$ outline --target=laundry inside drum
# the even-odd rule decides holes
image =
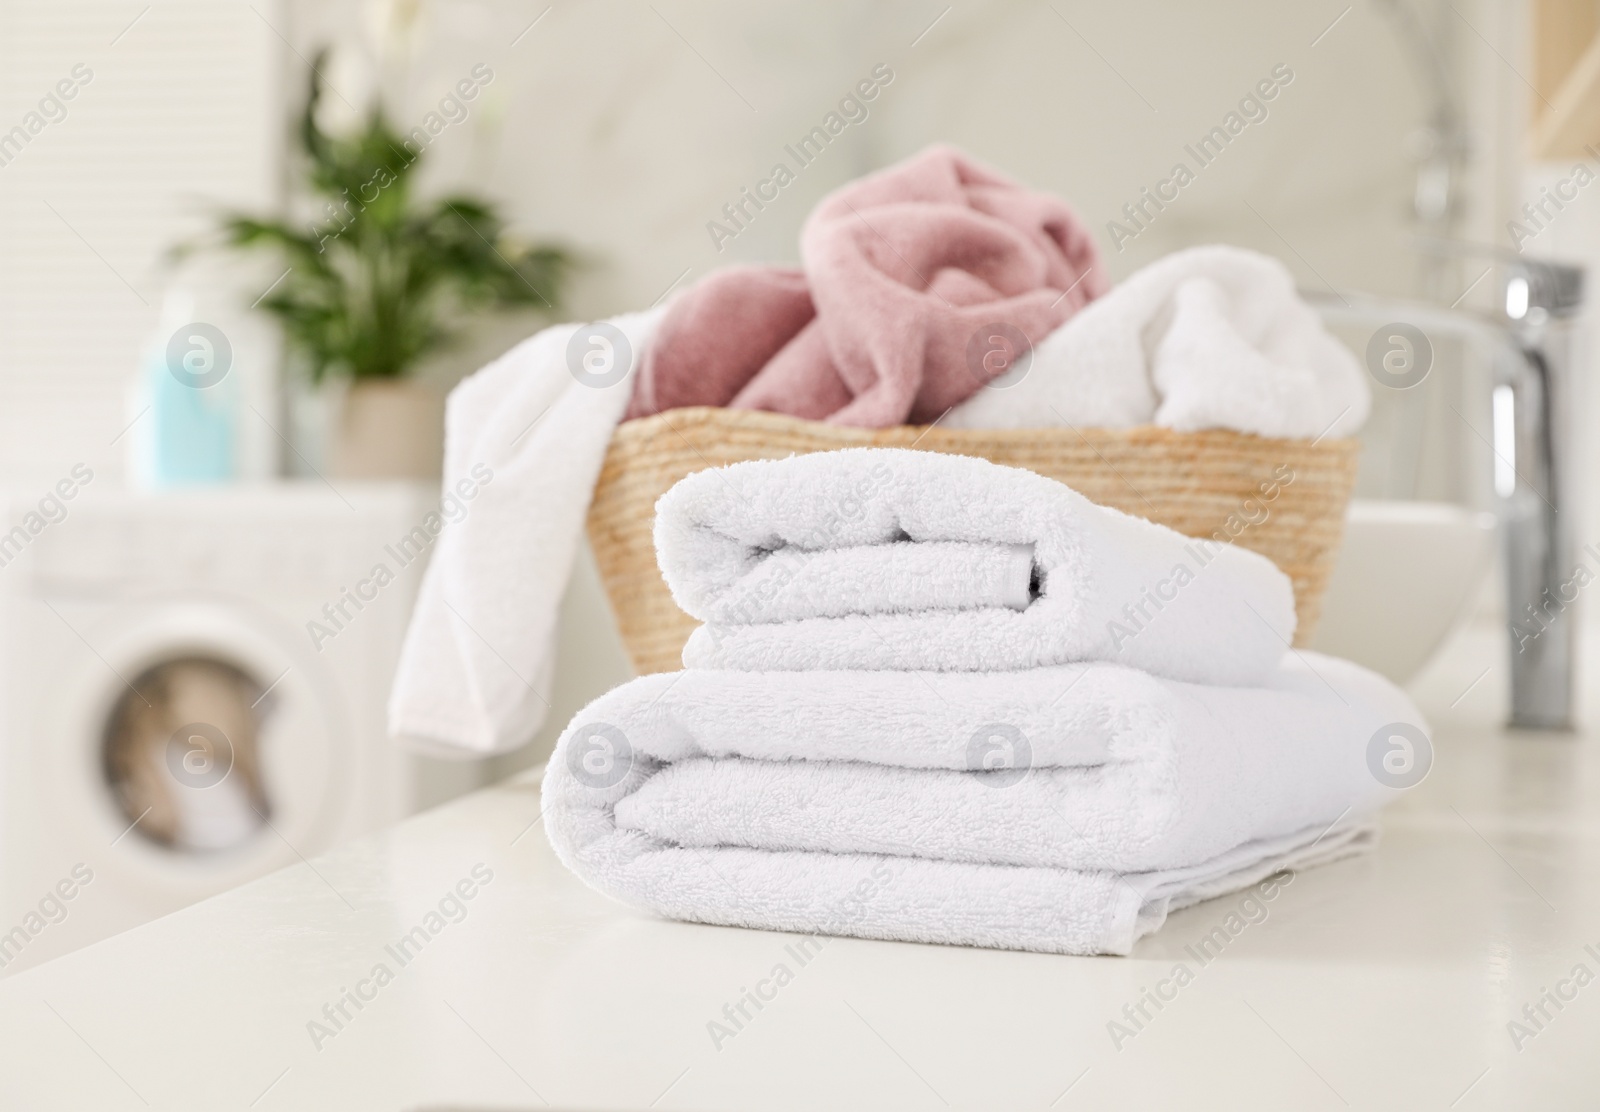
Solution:
[[[160,661],[142,671],[116,701],[104,725],[101,766],[110,794],[132,833],[172,851],[202,853],[228,850],[252,840],[271,818],[271,805],[263,783],[260,750],[261,729],[271,710],[272,697],[254,677],[225,659],[189,654]]]

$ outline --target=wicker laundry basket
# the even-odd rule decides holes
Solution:
[[[1266,555],[1292,578],[1298,611],[1297,644],[1305,644],[1315,630],[1320,604],[1342,537],[1345,511],[1357,469],[1357,443],[1352,440],[1276,440],[1221,430],[1185,434],[1151,426],[1123,429],[954,430],[908,426],[874,430],[839,427],[765,412],[692,407],[620,424],[609,446],[588,516],[588,534],[628,653],[640,674],[679,669],[682,646],[697,623],[676,607],[657,568],[652,538],[654,503],[672,485],[694,471],[741,461],[860,446],[901,447],[981,457],[1058,479],[1099,503],[1153,520],[1192,536],[1219,536]]]

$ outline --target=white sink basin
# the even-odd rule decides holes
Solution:
[[[1402,684],[1422,668],[1467,611],[1491,562],[1495,537],[1494,515],[1443,503],[1356,500],[1349,506],[1345,541],[1328,588],[1313,646],[1316,650],[1354,660]]]

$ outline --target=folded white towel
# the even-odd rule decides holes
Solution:
[[[581,325],[559,325],[533,336],[463,382],[451,394],[447,411],[444,488],[463,501],[465,516],[439,534],[406,637],[388,707],[390,733],[421,745],[484,754],[517,748],[531,739],[546,715],[557,612],[578,549],[591,496],[613,430],[623,414],[633,386],[633,368],[663,310],[614,318],[632,351],[611,353],[627,373],[609,386],[580,380],[569,361],[568,344]]]
[[[1317,313],[1297,295],[1292,275],[1277,259],[1239,248],[1217,245],[1177,251],[1133,274],[1037,344],[1030,359],[953,409],[941,423],[949,427],[1006,428],[1056,425],[1122,427],[1152,423],[1183,431],[1221,427],[1280,438],[1354,435],[1370,411],[1370,388],[1354,355],[1326,331]]]
[[[1252,683],[1270,674],[1292,638],[1296,616],[1291,584],[1268,559],[1236,546],[1187,538],[1170,529],[1096,505],[1064,485],[1033,473],[973,458],[897,449],[852,449],[767,461],[751,461],[690,475],[658,501],[655,538],[662,573],[681,609],[706,623],[692,635],[683,653],[686,667],[756,670],[851,669],[1005,670],[1091,660],[1115,661],[1174,679],[1223,684]]]
[[[1074,665],[1009,673],[806,672],[783,675],[695,670],[640,678],[603,696],[573,720],[552,757],[543,787],[546,829],[561,859],[589,883],[617,898],[668,916],[729,925],[1076,953],[1123,953],[1177,907],[1371,844],[1368,815],[1389,794],[1367,766],[1368,742],[1394,721],[1426,727],[1406,697],[1385,680],[1348,662],[1307,653],[1289,656],[1261,687],[1224,689],[1161,680],[1115,664]]]

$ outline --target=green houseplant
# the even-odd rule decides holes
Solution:
[[[485,310],[522,308],[553,315],[574,260],[556,246],[512,247],[506,240],[504,222],[493,205],[470,195],[448,195],[427,203],[415,198],[415,176],[428,140],[397,133],[380,105],[372,107],[361,126],[348,136],[331,136],[317,123],[325,51],[314,61],[298,133],[306,192],[321,209],[307,222],[237,213],[225,214],[220,230],[224,247],[273,254],[285,271],[256,305],[280,323],[291,358],[317,385],[341,377],[350,383],[332,450],[335,471],[351,477],[437,477],[440,415],[438,398],[407,377],[424,358],[451,343],[464,316]]]

